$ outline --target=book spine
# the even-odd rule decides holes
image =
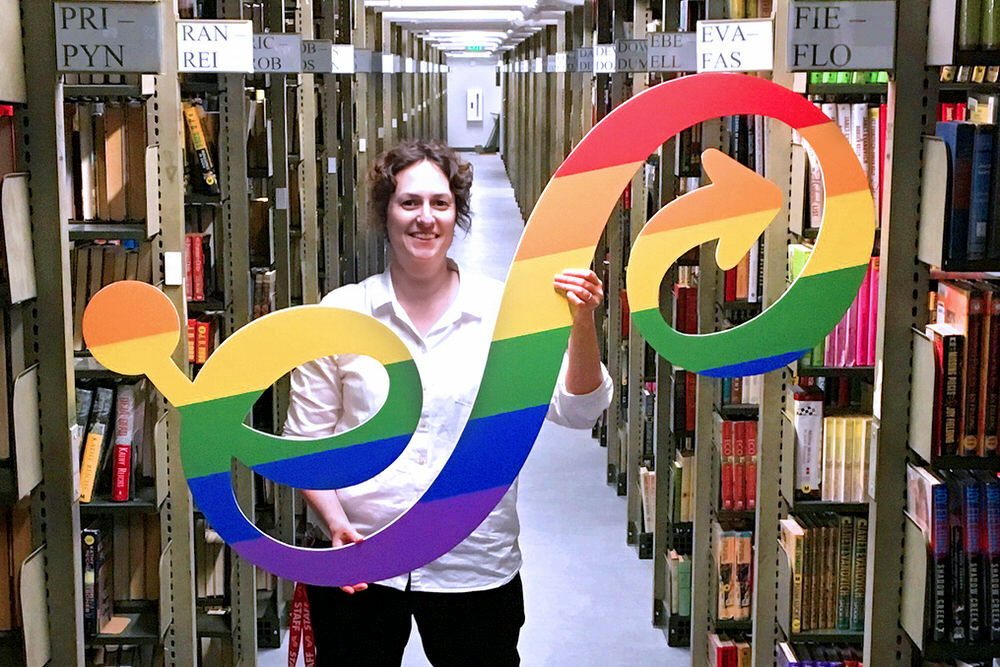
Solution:
[[[791,628],[793,633],[799,633],[802,629],[803,601],[803,578],[804,556],[804,544],[803,540],[799,539],[793,542],[794,546],[793,567],[794,569],[792,583],[792,607]]]
[[[695,446],[694,441],[696,427],[697,409],[697,376],[693,373],[685,372],[685,431],[685,448],[689,451],[693,451]]]
[[[947,640],[948,605],[947,607],[949,559],[949,511],[948,488],[942,483],[932,487],[931,545],[932,569],[931,596],[931,629],[933,640],[938,642]]]
[[[979,540],[982,508],[981,489],[979,482],[974,478],[965,480],[963,484],[963,509],[965,564],[967,575],[967,620],[968,626],[967,641],[978,642],[982,637],[983,603],[982,588],[982,555]]]
[[[962,121],[950,121],[937,124],[937,133],[947,145],[953,166],[951,182],[950,203],[950,214],[946,223],[947,228],[943,255],[948,262],[965,260],[968,243],[969,211],[971,190],[974,131],[971,125],[967,125]]]
[[[836,628],[842,630],[849,630],[851,617],[852,567],[852,549],[854,537],[854,522],[852,516],[839,516],[839,557],[837,575],[837,601]]]
[[[986,334],[983,343],[982,362],[984,369],[981,373],[983,377],[980,402],[980,417],[984,451],[987,456],[997,453],[998,447],[998,423],[1000,415],[1000,290],[987,293],[987,319],[985,323]]]
[[[961,349],[962,337],[957,335],[943,336],[942,362],[944,377],[944,394],[942,400],[942,449],[945,454],[957,454],[959,450],[960,435],[959,431],[960,415],[961,408],[960,401],[961,390],[960,381],[963,375],[963,369]]]
[[[852,574],[853,585],[851,595],[851,630],[863,630],[864,626],[865,606],[865,594],[867,571],[868,525],[868,517],[855,517]]]
[[[203,242],[204,238],[202,234],[191,234],[192,254],[192,295],[194,301],[205,301],[205,262]]]
[[[195,158],[200,180],[206,193],[212,195],[221,194],[212,158],[208,148],[203,125],[197,108],[189,104],[183,104],[183,111],[190,138],[195,154]]]
[[[868,326],[870,315],[871,270],[867,270],[855,301],[858,308],[858,315],[856,324],[855,347],[856,352],[855,359],[856,365],[861,366],[873,365],[874,361],[868,358],[868,337],[870,333]]]
[[[972,163],[972,172],[969,215],[969,230],[967,242],[967,258],[973,260],[986,258],[992,184],[991,173],[995,139],[995,127],[991,125],[976,125]]]
[[[733,499],[734,509],[738,511],[743,510],[746,504],[745,465],[746,443],[746,428],[747,422],[738,421],[734,425],[734,454],[733,477]]]
[[[730,421],[723,421],[721,439],[721,492],[722,508],[726,510],[732,510],[734,506],[733,482],[734,474],[733,467],[734,461],[733,457],[734,447],[734,423]]]
[[[975,49],[979,47],[981,43],[982,0],[959,0],[958,31],[957,47],[964,50]]]
[[[93,530],[85,529],[82,533],[82,555],[83,565],[82,569],[83,585],[83,609],[84,631],[85,636],[89,637],[96,634],[97,614],[97,593],[96,589],[97,577],[97,561],[98,553],[97,536]]]
[[[129,500],[130,494],[131,466],[131,444],[120,443],[116,443],[113,456],[113,483],[111,500],[118,502],[123,502]]]
[[[757,467],[757,421],[749,421],[746,425],[746,462],[745,471],[746,493],[746,509],[751,510],[756,509]]]
[[[984,321],[983,314],[983,294],[974,292],[969,298],[968,335],[966,340],[964,397],[962,403],[962,430],[960,454],[974,456],[982,453],[979,444],[978,432],[979,416],[979,402],[982,334]]]
[[[187,321],[188,353],[188,359],[189,363],[195,363],[196,359],[196,341],[197,331],[196,320],[190,317]]]
[[[984,598],[986,609],[985,617],[984,638],[994,642],[1000,640],[1000,482],[987,476],[983,486],[985,518],[981,523],[981,542],[985,551],[984,573],[985,577],[984,588],[985,593]]]
[[[193,260],[193,234],[185,234],[185,249],[184,253],[185,269],[185,296],[188,301],[192,301],[194,298],[193,281],[194,283]]]
[[[949,533],[948,556],[948,568],[950,575],[950,640],[955,641],[965,641],[967,636],[967,603],[968,587],[964,553],[965,547],[961,489],[957,483],[950,481],[948,494],[949,510],[948,529]]]

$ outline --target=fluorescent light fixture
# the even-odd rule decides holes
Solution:
[[[532,9],[537,6],[537,0],[529,0],[525,2],[518,2],[514,0],[366,0],[365,5],[371,8],[393,10],[398,9],[402,10],[425,9],[478,9],[503,8],[515,10]]]
[[[382,14],[390,20],[405,22],[414,21],[463,22],[469,21],[492,22],[511,22],[523,20],[523,13],[519,11],[495,10],[444,10],[440,11],[387,11]]]

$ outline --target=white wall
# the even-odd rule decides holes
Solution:
[[[496,84],[496,60],[488,58],[471,58],[449,57],[447,61],[450,70],[447,75],[448,97],[448,145],[457,148],[472,148],[478,145],[486,145],[493,128],[494,120],[493,113],[500,114],[500,88]],[[481,88],[483,92],[483,121],[468,121],[466,111],[466,91],[470,88]]]

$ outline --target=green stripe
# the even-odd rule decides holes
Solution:
[[[797,350],[814,348],[834,328],[854,301],[868,268],[867,264],[800,278],[777,302],[757,317],[733,329],[688,337],[665,325],[658,307],[634,312],[632,316],[643,337],[663,356],[676,365],[694,372],[727,366]]]
[[[490,350],[479,394],[470,418],[480,418],[540,405],[547,405],[550,401],[567,344],[570,326],[493,342]]]
[[[252,466],[412,433],[420,417],[422,398],[422,389],[418,372],[412,360],[385,365],[390,381],[390,390],[385,404],[369,421],[350,431],[334,436],[315,440],[291,441],[252,430],[242,423],[262,391],[254,392],[179,407],[183,420],[182,459],[185,475],[189,478],[229,471],[233,457],[248,466]]]

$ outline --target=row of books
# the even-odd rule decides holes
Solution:
[[[924,330],[933,342],[935,353],[935,386],[931,443],[933,455],[993,456],[997,452],[1000,391],[1000,286],[984,281],[940,280],[934,296],[934,321]]]
[[[196,516],[194,528],[195,572],[195,593],[198,598],[222,596],[226,594],[229,571],[227,567],[225,543],[215,530],[210,527],[202,516]],[[262,581],[258,578],[258,584]]]
[[[685,452],[693,452],[695,445],[696,413],[697,409],[697,378],[696,374],[676,368],[673,372],[673,394],[671,424],[676,448]]]
[[[213,254],[212,243],[212,235],[207,233],[186,233],[185,238],[185,266],[186,276],[185,287],[186,297],[188,301],[202,302],[206,300],[206,296],[212,293],[215,287],[213,278],[212,263]]]
[[[759,405],[762,393],[763,375],[753,375],[721,379],[720,386],[721,405]]]
[[[716,613],[716,620],[748,620],[751,616],[753,585],[753,562],[754,536],[751,530],[726,530],[717,522],[713,521],[711,529],[712,539],[712,554],[714,562],[718,595]]]
[[[73,288],[72,300],[73,312],[73,331],[74,349],[78,351],[84,349],[82,330],[83,315],[88,302],[102,288],[110,283],[122,280],[137,280],[148,283],[152,282],[152,246],[147,243],[137,244],[126,242],[129,246],[116,243],[98,244],[74,247],[70,251],[70,260]]]
[[[946,145],[949,156],[949,167],[945,227],[941,256],[948,262],[961,262],[967,260],[1000,259],[1000,198],[996,182],[1000,176],[1000,146],[996,139],[996,124],[961,120],[937,122],[935,134]]]
[[[779,642],[776,649],[777,667],[863,667],[862,654],[856,647],[838,646],[824,646],[804,644],[797,644],[793,645],[787,642]]]
[[[757,424],[756,420],[740,421],[725,420],[716,414],[716,427],[719,434],[720,456],[720,508],[724,510],[752,510],[756,508],[757,492]]]
[[[907,464],[907,512],[923,533],[928,544],[930,557],[928,636],[931,641],[1000,642],[1000,481],[995,474],[978,471],[935,471]]]
[[[698,289],[696,284],[675,283],[673,287],[673,328],[681,333],[698,334]]]
[[[252,318],[258,318],[275,311],[276,307],[276,279],[277,275],[275,270],[266,268],[252,268],[251,272],[253,280],[253,289]]]
[[[752,663],[751,643],[742,639],[731,639],[725,636],[714,633],[708,633],[709,667],[750,667]]]
[[[939,102],[937,120],[942,122],[951,121],[968,121],[980,124],[995,124],[997,119],[998,95],[985,93],[969,93],[965,102]]]
[[[768,18],[772,15],[773,5],[772,0],[728,0],[726,7],[728,11],[728,18],[736,19],[751,18]]]
[[[115,600],[154,600],[160,598],[159,563],[161,552],[160,527],[158,516],[154,514],[135,513],[127,515],[106,516],[91,520],[80,532],[83,581],[84,634],[89,637],[102,632],[118,634],[128,626],[128,617],[115,617],[114,612]]]
[[[0,631],[7,631],[22,627],[23,622],[20,604],[20,567],[32,550],[30,505],[26,502],[6,508],[0,508]]]
[[[860,85],[884,85],[888,83],[889,76],[887,71],[857,71],[843,70],[841,71],[815,71],[809,72],[808,83],[812,85],[841,85],[845,86]]]
[[[762,260],[763,250],[763,238],[760,238],[734,268],[726,270],[723,275],[724,299],[726,303],[740,302],[755,303],[760,303],[764,272],[764,265]]]
[[[959,5],[956,41],[957,48],[964,50],[987,49],[1000,49],[1000,3],[996,0],[963,0]]]
[[[205,363],[220,343],[220,332],[217,317],[210,315],[204,315],[197,318],[187,318],[188,363],[201,365]]]
[[[153,435],[155,410],[152,388],[146,380],[133,383],[103,384],[94,385],[79,383],[76,388],[76,419],[72,430],[74,447],[80,451],[80,503],[90,503],[96,494],[106,495],[114,502],[126,502],[134,497],[137,477],[154,477]]]
[[[695,460],[693,454],[688,454],[678,451],[675,458],[672,485],[673,503],[672,522],[677,523],[693,522],[693,496]]]
[[[66,155],[65,174],[71,199],[73,219],[83,221],[143,221],[146,217],[147,120],[145,102],[134,99],[112,99],[105,101],[68,101],[64,103],[65,151]]]
[[[836,122],[854,150],[868,177],[869,186],[876,204],[876,217],[880,214],[885,185],[885,161],[887,106],[883,100],[859,102],[842,102],[827,98],[814,97],[813,102],[827,117]],[[824,190],[822,172],[817,157],[810,146],[805,145],[808,158],[808,203],[807,228],[820,228],[824,209]]]
[[[869,442],[872,431],[872,416],[865,415],[824,417],[822,391],[816,386],[793,386],[790,390],[793,408],[792,416],[795,447],[795,500],[821,500],[831,502],[865,502],[869,467]]]
[[[878,257],[873,257],[854,301],[841,320],[820,344],[805,354],[800,363],[808,367],[853,367],[874,365],[877,329],[877,317],[879,302],[879,287],[880,261]],[[788,245],[788,256],[789,278],[793,281],[801,272],[814,249],[811,245],[798,243]]]
[[[676,550],[671,549],[667,555],[667,588],[669,596],[669,611],[672,616],[691,616],[691,572],[692,560],[690,555],[679,554]]]
[[[186,132],[185,171],[188,188],[193,192],[208,196],[219,196],[221,192],[217,169],[216,128],[216,116],[207,113],[201,100],[183,101],[182,106]]]
[[[868,534],[868,519],[864,516],[825,514],[790,516],[780,521],[780,543],[788,557],[792,577],[790,629],[792,633],[820,630],[862,630],[864,626]]]

